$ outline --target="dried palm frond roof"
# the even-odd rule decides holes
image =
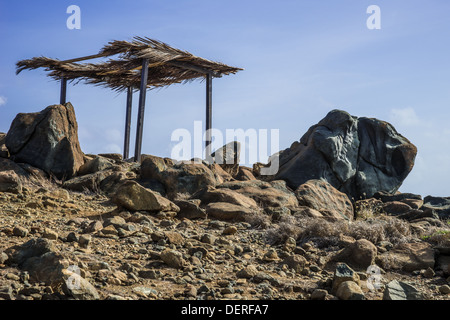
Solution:
[[[130,87],[138,88],[140,86],[142,63],[142,59],[149,59],[147,88],[160,87],[204,78],[206,73],[211,73],[215,78],[224,75],[234,74],[243,69],[230,66],[198,57],[186,51],[179,50],[159,41],[147,38],[135,37],[131,42],[125,41],[112,41],[102,48],[98,54],[90,56],[61,61],[61,60],[44,57],[37,57],[16,62],[16,73],[29,69],[45,68],[51,78],[58,80],[64,77],[70,81],[84,81],[89,84],[101,85],[120,91]],[[106,62],[94,63],[77,63],[80,61],[117,55],[118,59],[110,59]]]

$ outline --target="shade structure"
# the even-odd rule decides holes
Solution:
[[[207,138],[205,144],[207,151],[211,141],[207,130],[211,129],[212,117],[212,79],[236,73],[244,69],[226,65],[196,56],[186,51],[174,48],[162,42],[145,37],[134,37],[132,41],[111,41],[96,54],[67,60],[61,60],[45,57],[39,57],[18,61],[15,66],[17,75],[24,70],[43,68],[48,72],[48,76],[61,82],[61,89],[60,102],[65,104],[66,98],[67,82],[74,83],[82,82],[93,85],[106,87],[116,91],[127,91],[127,105],[124,150],[124,158],[128,158],[130,117],[131,111],[131,96],[134,89],[140,91],[135,151],[134,160],[139,161],[141,152],[146,94],[145,91],[149,89],[158,88],[174,84],[206,79],[207,94],[206,101],[206,124]],[[82,61],[106,57],[109,60],[96,63],[87,63]]]

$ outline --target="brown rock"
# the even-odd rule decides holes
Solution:
[[[209,187],[201,191],[192,197],[197,197],[202,200],[202,204],[208,204],[214,202],[225,202],[241,206],[248,208],[257,208],[258,206],[255,200],[240,193],[229,189],[221,188],[217,189],[213,187]]]
[[[380,255],[377,258],[381,267],[386,270],[391,269],[396,270],[394,269],[410,272],[417,270],[426,269],[429,267],[433,268],[435,263],[435,254],[434,250],[430,244],[423,242],[417,243],[403,243],[398,245],[391,250]]]
[[[294,193],[286,185],[285,181],[273,181],[269,182],[257,180],[251,180],[247,181],[240,181],[226,182],[216,187],[219,189],[229,189],[253,199],[259,205],[263,207],[278,207],[295,208],[299,205]]]
[[[256,212],[252,209],[241,206],[224,202],[214,202],[216,203],[211,203],[207,205],[206,210],[207,216],[215,218],[221,220],[232,221],[230,220],[239,221],[244,221],[246,216]]]
[[[247,167],[241,166],[240,165],[239,170],[235,177],[238,180],[243,181],[256,180],[256,178],[253,174],[253,169]]]
[[[340,284],[337,289],[336,294],[337,297],[342,300],[364,300],[365,298],[363,293],[361,289],[358,285],[358,284],[353,281],[345,281]]]
[[[338,254],[333,260],[338,261],[344,262],[356,268],[367,269],[369,266],[374,264],[377,254],[377,250],[376,246],[369,241],[365,239],[362,239],[355,241],[349,245]]]
[[[181,209],[169,200],[161,196],[149,189],[143,187],[134,181],[127,181],[119,187],[112,200],[118,205],[131,211],[148,211],[150,212],[167,211],[177,212]]]
[[[22,193],[22,184],[21,180],[14,170],[6,170],[4,171],[0,171],[0,192]]]
[[[383,206],[383,210],[387,213],[393,215],[397,215],[409,212],[409,211],[413,209],[407,204],[399,201],[393,201],[389,202],[386,202]]]
[[[322,180],[310,180],[299,186],[295,192],[299,203],[299,205],[307,206],[320,212],[325,216],[330,216],[339,219],[353,220],[354,215],[353,206],[347,195],[339,191],[326,181]]]

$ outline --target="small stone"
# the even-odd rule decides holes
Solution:
[[[102,229],[101,228],[101,233],[105,235],[111,235],[116,236],[118,235],[118,231],[117,230],[114,226],[114,225],[111,224],[106,227]]]
[[[75,232],[70,232],[67,236],[66,240],[69,242],[76,242],[80,241],[78,239],[78,237]]]
[[[397,280],[393,280],[386,285],[383,294],[383,300],[422,300],[423,298],[422,294],[414,287],[406,283]]]
[[[195,297],[193,298],[197,297],[197,289],[192,285],[188,285],[185,290],[184,292],[185,296],[190,297]]]
[[[348,281],[352,281],[356,283],[359,287],[360,281],[360,279],[357,273],[346,264],[344,263],[339,263],[336,267],[335,273],[334,275],[332,287],[334,292],[336,291],[341,283]]]
[[[237,272],[236,274],[238,278],[244,278],[249,279],[255,276],[258,272],[257,268],[253,265],[249,265],[245,267]]]
[[[290,268],[295,270],[295,272],[300,273],[303,271],[307,261],[306,260],[304,257],[296,254],[294,254],[287,256],[283,261],[283,263],[287,265]]]
[[[225,228],[222,233],[224,235],[231,235],[236,234],[238,230],[237,227],[233,226],[229,226]]]
[[[279,260],[278,254],[277,253],[275,249],[270,249],[269,251],[264,254],[263,259],[265,261],[270,262]]]
[[[165,232],[165,235],[167,239],[170,244],[178,245],[182,245],[185,243],[185,239],[180,233],[176,232]]]
[[[13,273],[7,273],[5,276],[5,278],[10,280],[19,281],[20,279],[21,278],[17,275]]]
[[[100,221],[96,220],[96,221],[91,222],[87,228],[86,227],[85,233],[93,233],[102,229],[103,229],[103,225]]]
[[[171,250],[167,249],[161,253],[161,258],[165,263],[171,267],[178,269],[180,269],[184,267],[186,263],[181,253],[175,250]]]
[[[326,290],[322,289],[316,289],[312,292],[311,296],[311,300],[324,300],[328,293]]]
[[[83,248],[88,248],[89,244],[90,244],[92,239],[91,235],[85,234],[84,234],[80,236],[78,241],[79,245]]]
[[[8,259],[8,255],[6,253],[2,252],[0,252],[0,264],[4,264]]]
[[[44,238],[51,240],[57,240],[58,238],[58,233],[55,231],[48,228],[45,228],[43,233],[42,236]]]
[[[432,278],[436,275],[435,274],[434,270],[430,267],[429,267],[423,272],[423,276],[426,278]]]
[[[215,236],[208,233],[206,233],[202,236],[201,241],[201,242],[209,244],[214,245],[215,241],[216,243],[217,238]]]
[[[440,285],[438,289],[440,293],[445,294],[449,294],[450,292],[450,286],[448,285],[442,285],[441,287]]]
[[[13,293],[13,288],[10,286],[1,286],[0,289],[0,299],[11,300],[15,299],[14,298]]]
[[[362,300],[366,299],[361,289],[358,284],[353,281],[345,281],[341,283],[340,283],[337,289],[336,294],[337,297],[342,300]]]
[[[26,237],[28,234],[28,230],[26,228],[19,226],[18,226],[13,229],[13,235],[21,237]]]

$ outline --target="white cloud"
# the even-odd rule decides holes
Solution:
[[[410,126],[414,126],[420,123],[421,122],[414,109],[410,107],[406,108],[400,109],[392,109],[390,112],[390,122],[391,122],[395,125]]]
[[[0,106],[2,106],[6,104],[7,102],[7,98],[3,96],[0,96]]]

